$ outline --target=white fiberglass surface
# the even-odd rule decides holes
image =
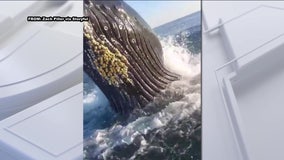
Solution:
[[[77,115],[81,110],[80,105],[81,107],[82,95],[78,94],[71,97],[67,97],[65,101],[61,102],[55,106],[51,106],[48,110],[38,113],[35,115],[30,117],[23,121],[19,122],[15,125],[9,128],[10,131],[26,140],[31,143],[40,147],[54,155],[58,155],[63,152],[72,147],[79,144],[81,141],[81,136],[73,136],[76,135],[81,135],[80,128],[67,124],[78,124],[78,122],[82,121],[81,116]],[[44,138],[47,136],[43,133],[48,133],[49,138]],[[70,109],[71,106],[74,109]],[[35,127],[37,129],[31,129]],[[58,144],[56,145],[50,145],[52,144]]]
[[[247,11],[252,9],[261,5],[269,5],[277,7],[280,7],[284,5],[283,1],[215,1],[211,0],[209,1],[204,1],[202,8],[203,8],[203,16],[204,16],[209,28],[216,26],[220,18],[224,21],[227,21],[246,12]]]
[[[209,114],[203,119],[208,119],[208,123],[212,123],[216,119],[221,119],[222,115],[217,106],[224,107],[225,113],[228,118],[228,122],[231,127],[223,128],[218,133],[213,129],[210,130],[204,127],[211,133],[204,137],[208,140],[204,143],[203,147],[206,152],[204,159],[223,159],[228,155],[229,159],[248,160],[265,160],[269,159],[284,160],[283,148],[281,139],[284,129],[281,124],[284,120],[282,106],[284,98],[284,74],[284,62],[284,49],[278,48],[284,40],[275,40],[284,33],[283,13],[284,3],[279,1],[275,2],[269,1],[232,1],[228,2],[220,1],[208,2],[203,3],[204,33],[208,37],[210,43],[204,45],[204,53],[209,55],[203,56],[203,60],[209,63],[203,63],[203,81],[207,81],[211,84],[204,83],[203,88],[203,94],[204,107],[213,108],[210,113],[205,109],[203,114]],[[214,68],[215,75],[217,79],[218,85],[214,85],[211,81],[214,77],[210,77],[211,65],[221,60],[224,56],[225,61]],[[237,149],[233,150],[236,153],[241,153],[238,158],[221,147],[228,149],[230,145],[223,145],[231,141],[236,142]],[[213,44],[216,40],[214,39],[222,40],[222,45],[225,49],[225,51],[220,50],[218,46]],[[225,140],[226,130],[232,130],[233,139]],[[214,94],[214,88],[219,87],[221,98]],[[217,133],[222,137],[222,140],[212,136]],[[222,97],[225,103],[218,105],[218,103]],[[232,75],[235,76],[231,81],[227,81]],[[217,29],[210,33],[211,29]],[[216,48],[209,48],[211,45]],[[209,148],[209,144],[214,147]],[[211,92],[207,95],[208,90]],[[215,117],[211,116],[215,113]],[[222,123],[218,121],[218,125]],[[214,153],[216,146],[218,146]],[[209,115],[212,117],[210,120]],[[268,42],[273,41],[273,43]]]
[[[35,3],[36,5],[36,1],[20,1],[12,3],[10,2],[12,1],[2,1],[1,4],[1,14],[3,14],[13,18],[17,16],[21,15],[21,13],[27,9],[31,9],[30,7],[34,5]]]
[[[23,159],[23,156],[27,156],[30,159],[73,159],[77,157],[81,154],[82,142],[82,115],[82,83],[77,85],[33,106],[26,110],[4,120],[0,124],[0,147],[3,152],[7,152],[17,159]],[[0,151],[0,160],[2,155]]]
[[[239,70],[237,75],[232,81],[232,85],[237,103],[240,112],[243,130],[243,133],[246,140],[248,152],[251,160],[265,160],[269,159],[280,160],[284,159],[283,145],[284,143],[283,137],[284,133],[284,127],[283,123],[284,119],[283,115],[284,111],[283,105],[284,99],[284,62],[283,64],[284,56],[284,44],[276,48],[272,49],[267,53],[259,57]]]
[[[9,84],[17,83],[33,78],[52,70],[69,61],[81,52],[81,46],[76,44],[81,44],[81,39],[69,35],[47,29],[45,29],[36,34],[34,37],[21,46],[8,58],[0,63],[0,74],[1,72],[0,86],[11,85]]]
[[[242,55],[253,50],[263,44],[279,35],[284,33],[284,23],[280,20],[284,18],[284,3],[282,6],[283,8],[278,8],[270,6],[260,6],[256,8],[252,9],[229,22],[224,24],[223,26],[226,32],[226,35],[229,40],[232,47],[233,53],[235,57],[241,56]]]

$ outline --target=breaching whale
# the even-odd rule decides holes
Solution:
[[[113,109],[118,113],[125,114],[130,113],[134,108],[138,107],[142,108],[150,102],[171,82],[179,79],[179,75],[172,73],[165,68],[163,62],[163,53],[161,45],[157,37],[146,22],[132,8],[122,1],[104,1],[84,0],[84,15],[89,17],[89,21],[84,22],[84,71],[99,87],[108,99]]]

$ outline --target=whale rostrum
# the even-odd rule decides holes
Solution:
[[[98,86],[106,96],[114,110],[119,113],[126,114],[137,107],[142,108],[154,99],[169,83],[178,79],[179,75],[172,73],[165,68],[163,62],[163,53],[161,45],[158,39],[149,26],[132,8],[122,1],[104,1],[84,0],[84,14],[89,17],[89,21],[84,22],[84,71]]]

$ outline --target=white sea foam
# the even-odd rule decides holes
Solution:
[[[84,94],[83,101],[83,103],[94,103],[95,99],[96,101],[97,96],[97,92],[94,90],[90,93]]]
[[[162,39],[161,43],[163,47],[164,55],[163,54],[164,59],[164,63],[166,67],[170,70],[183,76],[187,78],[195,77],[196,75],[200,74],[201,67],[200,66],[200,54],[192,54],[185,48],[175,44],[174,39],[173,37],[169,37],[166,39]]]

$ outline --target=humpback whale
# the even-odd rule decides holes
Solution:
[[[98,86],[106,96],[115,112],[123,114],[127,114],[137,107],[142,108],[154,100],[155,97],[173,81],[178,80],[180,76],[171,72],[164,67],[163,60],[163,51],[159,40],[150,27],[139,15],[138,13],[123,1],[106,1],[84,0],[84,15],[89,17],[88,21],[84,22],[84,71]]]

